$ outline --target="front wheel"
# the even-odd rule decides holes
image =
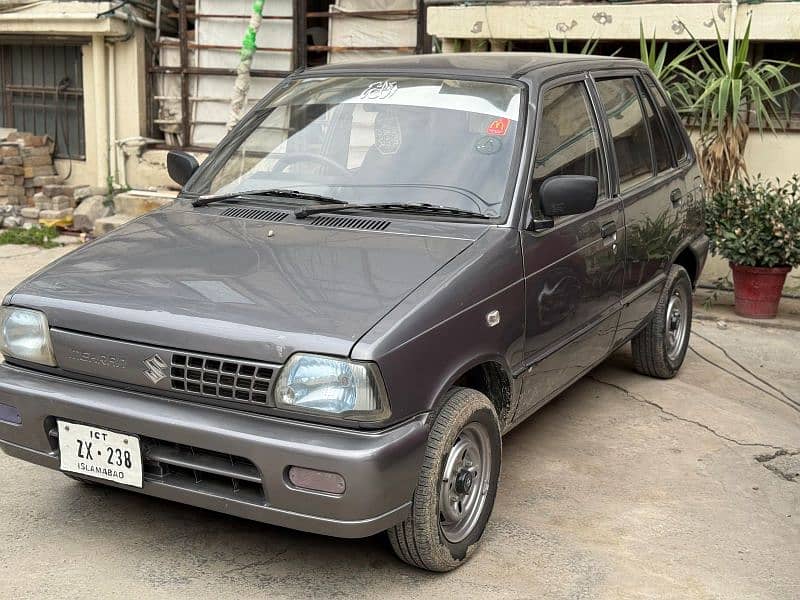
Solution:
[[[453,388],[449,393],[433,424],[429,437],[424,461],[414,495],[410,514],[406,520],[387,531],[392,547],[399,558],[411,565],[432,571],[444,572],[454,569],[466,561],[476,548],[491,514],[497,489],[501,460],[501,437],[498,419],[493,405],[486,396],[474,390],[465,388]]]
[[[673,265],[669,273],[662,293],[649,324],[632,341],[632,350],[635,368],[639,373],[664,379],[673,378],[682,365],[688,346],[691,329],[692,309],[692,285],[687,271],[679,265]]]

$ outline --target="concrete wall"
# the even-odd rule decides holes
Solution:
[[[762,175],[766,178],[778,178],[782,181],[786,181],[795,174],[800,174],[800,131],[783,131],[771,132],[767,130],[761,135],[755,130],[751,130],[745,152],[745,157],[748,174],[752,176]],[[692,139],[695,143],[697,139],[696,132],[692,131]]]
[[[655,29],[659,38],[669,40],[690,40],[689,31],[698,39],[716,40],[715,21],[724,38],[734,23],[737,31],[743,32],[752,15],[752,40],[800,40],[800,5],[795,2],[767,2],[756,4],[740,3],[734,20],[730,2],[636,3],[533,3],[494,3],[466,6],[429,6],[427,14],[427,32],[440,38],[469,39],[492,39],[496,40],[564,38],[570,39],[639,40],[640,21],[649,35]]]
[[[756,132],[751,132],[745,152],[746,164],[750,175],[762,174],[766,177],[777,177],[785,181],[795,174],[800,173],[800,130],[775,133],[765,133],[762,137]]]
[[[96,45],[99,40],[95,37],[91,43],[83,47],[84,89],[84,112],[86,127],[86,159],[82,165],[74,161],[71,182],[105,185],[109,174],[117,182],[124,180],[124,175],[119,173],[124,163],[116,148],[116,141],[143,135],[147,131],[146,108],[146,72],[144,30],[138,29],[131,40],[122,42],[108,43],[103,39],[101,50],[103,70],[99,75],[95,72],[93,55],[97,50]],[[104,120],[106,124],[108,138],[100,139],[97,134],[98,124]],[[101,97],[97,92],[102,87],[105,91],[105,97]],[[59,166],[59,173],[66,172],[66,167]],[[105,79],[101,87],[99,78]]]

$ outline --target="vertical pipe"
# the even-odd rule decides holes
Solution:
[[[293,69],[301,69],[307,66],[307,0],[293,0],[294,22],[294,52]]]
[[[727,48],[728,60],[728,65],[729,71],[732,70],[734,58],[733,56],[735,40],[735,35],[738,7],[738,0],[731,0],[731,7],[730,22]]]
[[[108,118],[108,100],[106,70],[105,47],[103,35],[92,35],[92,67],[94,82],[95,112],[96,154],[96,167],[97,171],[96,182],[98,186],[106,186],[109,172],[109,156],[108,139],[109,135]]]
[[[156,42],[160,41],[161,9],[162,0],[157,0],[156,6],[155,27],[155,40]]]
[[[188,22],[186,0],[179,0],[179,32],[180,69],[181,111],[182,135],[181,145],[185,147],[191,145],[190,125],[189,81],[187,71],[189,64],[188,39]]]
[[[116,113],[116,77],[115,44],[109,44],[107,49],[108,55],[108,95],[109,131],[108,138],[109,158],[110,166],[109,171],[115,181],[119,181],[119,170],[116,141],[117,140]]]
[[[428,38],[426,29],[427,13],[427,6],[425,0],[417,0],[417,19],[416,42],[415,54],[426,54],[426,48],[429,47]]]

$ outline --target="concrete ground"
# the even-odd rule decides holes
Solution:
[[[433,576],[398,563],[383,537],[344,541],[262,525],[109,488],[83,486],[55,472],[0,456],[0,598],[159,598],[170,597],[221,598],[370,597],[393,598],[601,598],[605,599],[706,598],[797,599],[800,589],[800,330],[757,326],[725,317],[725,312],[699,314],[684,368],[673,381],[655,381],[635,374],[626,348],[504,438],[504,469],[498,499],[482,547],[471,562],[452,574]],[[0,295],[18,280],[66,251],[0,247]]]

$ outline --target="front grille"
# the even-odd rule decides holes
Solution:
[[[277,367],[267,364],[194,354],[173,352],[170,370],[171,387],[175,391],[188,393],[215,399],[234,401],[260,405],[267,405],[271,379]]]
[[[264,505],[266,501],[261,475],[256,466],[249,460],[245,458],[186,445],[168,442],[141,436],[140,441],[142,448],[144,476],[147,481],[156,481],[175,487],[212,494],[251,504]]]

